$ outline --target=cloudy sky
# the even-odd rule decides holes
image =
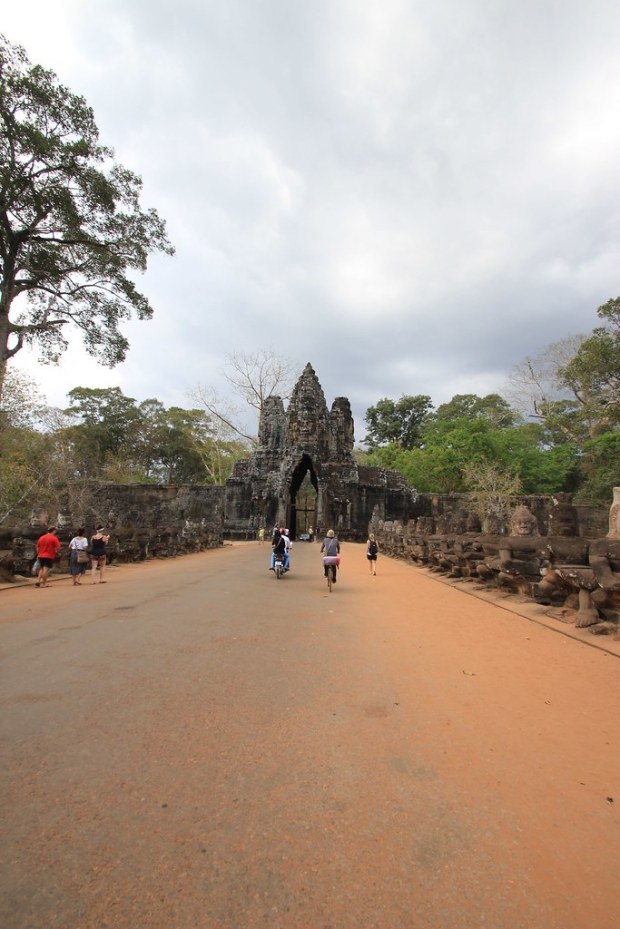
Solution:
[[[564,336],[593,329],[598,306],[620,293],[620,10],[617,0],[381,0],[60,0],[22,0],[2,10],[0,29],[11,42],[24,45],[31,61],[51,67],[71,90],[84,95],[93,108],[103,142],[114,147],[117,159],[144,178],[143,206],[156,208],[166,220],[176,257],[156,256],[139,284],[155,307],[155,319],[126,327],[132,347],[126,362],[110,372],[73,347],[58,368],[39,367],[33,354],[16,365],[34,375],[54,405],[65,405],[65,394],[74,386],[117,386],[138,401],[155,396],[168,405],[191,406],[188,394],[198,383],[222,388],[221,369],[229,353],[267,347],[290,358],[300,370],[311,361],[329,402],[343,394],[351,399],[358,440],[364,436],[363,413],[381,397],[425,393],[438,405],[458,393],[501,391],[513,365]]]

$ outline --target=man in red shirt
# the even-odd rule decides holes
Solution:
[[[56,535],[56,527],[51,527],[37,540],[37,556],[40,564],[38,575],[37,587],[45,587],[49,586],[48,581],[49,571],[53,564],[62,545]]]

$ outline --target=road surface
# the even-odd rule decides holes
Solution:
[[[377,577],[370,576],[361,545],[344,544],[340,579],[330,596],[321,575],[318,546],[299,542],[293,550],[293,571],[279,582],[267,569],[269,546],[247,543],[173,560],[108,569],[106,584],[73,588],[69,579],[56,580],[50,588],[0,590],[0,697],[2,704],[2,851],[0,925],[5,929],[508,929],[616,929],[620,924],[620,660],[613,654],[587,645],[440,582],[423,570],[379,556]]]

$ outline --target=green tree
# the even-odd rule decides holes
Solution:
[[[479,398],[457,396],[426,421],[421,432],[421,447],[404,449],[397,443],[371,449],[367,455],[368,463],[399,470],[418,491],[443,493],[466,492],[474,489],[470,477],[478,467],[485,469],[491,467],[518,477],[525,493],[549,493],[575,490],[578,485],[579,453],[576,447],[564,441],[559,445],[548,444],[546,431],[541,424],[523,423],[513,426],[493,424],[498,417],[475,412]],[[502,413],[498,421],[506,423],[511,417],[502,410],[503,404],[494,402],[491,406]],[[448,418],[449,410],[454,418]]]
[[[148,299],[138,291],[131,275],[145,271],[148,257],[154,250],[174,254],[157,211],[140,209],[141,178],[113,160],[113,150],[100,144],[93,113],[84,99],[61,85],[53,72],[30,63],[24,50],[0,36],[0,399],[8,361],[27,344],[37,344],[43,361],[56,362],[67,346],[66,326],[73,325],[80,331],[87,352],[110,366],[124,360],[129,344],[119,325],[134,314],[140,319],[150,319],[153,311]]]
[[[76,387],[69,392],[70,406],[65,410],[66,414],[79,421],[68,430],[73,442],[76,470],[83,476],[102,477],[106,463],[112,463],[117,480],[121,475],[133,470],[132,464],[135,460],[135,449],[141,422],[141,416],[134,399],[124,396],[120,388],[92,388]]]
[[[397,401],[387,398],[380,399],[376,405],[367,409],[365,419],[368,428],[365,441],[371,448],[396,443],[405,449],[412,449],[421,443],[422,428],[432,409],[431,398],[426,395],[404,395]]]
[[[590,439],[620,425],[620,298],[615,298],[599,308],[597,314],[606,324],[594,329],[590,337],[582,342],[573,358],[559,370],[560,380],[571,392],[575,400],[574,408],[575,418],[583,423],[582,432]]]
[[[580,469],[583,480],[575,499],[604,507],[610,504],[612,496],[612,488],[620,485],[620,430],[606,432],[588,441],[584,445],[580,462]]]
[[[9,370],[6,375],[5,386],[0,402],[0,431],[8,426],[17,427],[37,427],[47,410],[38,385],[28,376],[17,370]]]
[[[498,394],[494,393],[481,397],[474,394],[455,395],[449,402],[439,406],[433,416],[438,420],[473,419],[484,418],[498,428],[504,428],[514,425],[518,418],[518,414],[512,409],[507,401]]]

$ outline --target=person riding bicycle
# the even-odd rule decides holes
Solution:
[[[332,559],[337,557],[340,551],[340,544],[335,534],[333,529],[329,529],[323,541],[320,551],[328,558]],[[328,570],[333,567],[333,583],[336,583],[337,565],[336,561],[331,561],[326,564],[325,557],[323,561],[324,569],[324,576],[328,577]]]
[[[289,556],[290,541],[286,535],[285,529],[281,528],[277,536],[274,535],[274,538],[272,542],[272,548],[271,565],[270,570],[274,570],[276,555],[282,555],[284,558],[284,569],[288,571],[290,563],[290,554]]]

